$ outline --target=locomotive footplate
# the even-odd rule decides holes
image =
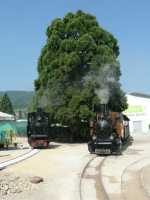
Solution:
[[[95,143],[94,147],[95,145],[95,153],[98,154],[110,154],[111,152],[112,146],[112,142],[99,142]]]
[[[106,154],[110,154],[111,152],[111,150],[109,149],[95,149],[95,153],[98,154],[104,154],[102,155]]]

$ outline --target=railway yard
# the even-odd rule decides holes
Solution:
[[[149,56],[147,47],[149,35],[147,23],[150,3],[146,4],[134,2],[117,2],[97,1],[88,3],[61,0],[62,2],[57,1],[35,2],[28,4],[24,2],[3,3],[1,12],[2,26],[1,41],[2,55],[1,64],[0,117],[0,200],[150,200],[150,108],[149,65]]]
[[[97,156],[94,154],[89,154],[87,148],[87,144],[75,144],[51,143],[49,149],[33,150],[29,148],[18,150],[7,150],[0,151],[0,200],[35,200],[33,199],[41,200],[47,200],[51,199],[58,200],[134,200],[132,199],[141,200],[146,200],[150,199],[150,136],[136,136],[132,145],[128,147],[123,151],[123,155],[119,156],[114,155],[108,156]],[[42,178],[44,180],[36,185],[31,180],[37,176]],[[7,160],[15,162],[10,164]],[[1,166],[5,163],[5,167]],[[19,158],[19,161],[14,159]]]

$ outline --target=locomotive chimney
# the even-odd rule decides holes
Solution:
[[[108,105],[106,104],[100,104],[100,108],[101,112],[105,114],[106,113],[108,112]]]
[[[94,112],[96,112],[96,119],[98,120],[100,116],[103,117],[107,116],[109,112],[108,107],[108,105],[106,104],[98,104],[100,105],[95,105],[94,108]]]
[[[94,108],[94,112],[99,113],[104,113],[104,114],[108,113],[109,109],[108,111],[108,105],[106,104],[98,104],[100,105],[95,105]]]
[[[37,112],[39,113],[43,111],[44,110],[40,107],[37,107]]]

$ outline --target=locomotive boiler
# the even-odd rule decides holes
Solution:
[[[96,114],[95,119],[91,120],[90,123],[90,136],[91,138],[88,144],[88,149],[90,153],[103,154],[110,154],[112,153],[121,154],[122,146],[124,143],[128,141],[130,137],[129,126],[129,118],[120,112],[114,112],[109,110],[107,105],[103,104],[102,104],[98,106],[95,106],[94,110]]]
[[[49,113],[45,112],[40,108],[39,109],[38,107],[37,112],[34,112],[28,113],[28,115],[27,130],[28,142],[32,148],[48,148],[50,140],[49,130],[50,126],[50,124]]]

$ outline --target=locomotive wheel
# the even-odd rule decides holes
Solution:
[[[117,154],[118,155],[122,155],[122,144],[120,144],[117,149],[116,155]]]
[[[29,145],[31,146],[32,141],[30,137],[29,136],[28,141]]]
[[[48,148],[49,146],[49,141],[46,142],[46,147],[44,148]]]
[[[95,148],[93,142],[91,141],[89,142],[88,143],[88,149],[91,154],[95,152]]]
[[[0,148],[4,148],[4,144],[0,144]]]
[[[117,143],[116,148],[116,154],[118,155],[122,155],[122,142],[121,139],[119,143]]]
[[[112,154],[118,155],[122,155],[122,143],[121,139],[117,138],[113,144],[112,149]]]

